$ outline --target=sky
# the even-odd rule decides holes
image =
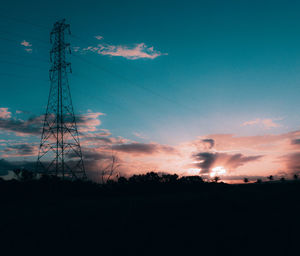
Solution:
[[[122,175],[152,171],[190,175],[221,176],[224,181],[232,182],[248,177],[252,180],[270,175],[290,177],[300,170],[300,117],[299,113],[300,77],[300,1],[232,1],[167,1],[89,1],[29,1],[7,1],[1,5],[0,18],[0,175],[7,175],[12,168],[32,166],[36,159],[42,124],[42,117],[45,112],[49,90],[50,49],[49,34],[55,21],[64,18],[70,25],[72,34],[65,39],[71,44],[72,54],[67,58],[72,64],[73,73],[69,75],[69,79],[75,113],[83,121],[79,123],[80,137],[88,176],[95,180],[100,171],[109,163],[111,154],[117,156],[120,166],[117,171]]]

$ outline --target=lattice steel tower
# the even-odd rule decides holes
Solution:
[[[71,72],[71,68],[70,63],[66,61],[66,54],[71,52],[69,43],[65,43],[65,35],[70,33],[70,25],[65,23],[65,19],[55,23],[50,34],[50,41],[52,44],[52,48],[50,52],[50,57],[52,65],[50,71],[50,80],[51,84],[47,107],[44,122],[37,163],[37,172],[43,174],[55,175],[63,178],[82,179],[86,178],[84,166],[77,128],[71,97],[70,90],[67,77],[67,73]]]

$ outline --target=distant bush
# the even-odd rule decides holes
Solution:
[[[23,181],[30,181],[35,179],[37,175],[36,176],[36,172],[31,171],[24,169],[14,169],[13,171],[18,180]]]

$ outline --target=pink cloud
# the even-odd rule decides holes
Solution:
[[[103,38],[103,36],[99,35],[98,35],[94,37],[98,40],[104,39]]]
[[[136,44],[132,47],[119,45],[120,46],[108,45],[98,45],[99,49],[97,53],[103,55],[118,56],[123,57],[132,60],[137,60],[135,59],[145,58],[154,59],[162,55],[166,55],[158,51],[155,51],[153,47],[148,47],[143,43],[139,43],[141,44]]]
[[[11,117],[11,112],[8,111],[8,108],[0,108],[0,118],[5,119],[7,119]]]
[[[101,125],[101,121],[98,116],[102,116],[106,114],[99,112],[88,112],[88,113],[78,116],[77,115],[77,120],[78,128],[80,132],[92,132],[97,131],[97,127]]]
[[[264,129],[268,129],[280,127],[281,125],[277,123],[274,122],[282,119],[274,119],[268,118],[264,119],[258,118],[257,119],[249,121],[244,122],[242,125],[243,126],[261,125],[262,125]]]
[[[32,53],[32,48],[29,48],[33,45],[31,43],[25,40],[24,40],[20,43],[23,47],[24,45],[24,50],[29,53]]]
[[[36,156],[38,152],[38,147],[32,143],[25,142],[23,143],[12,143],[8,146],[1,150],[0,151],[3,154],[0,156],[4,158],[19,157]]]
[[[95,46],[89,46],[81,49],[80,47],[73,47],[74,51],[83,53],[88,52],[92,52],[97,53],[101,55],[116,56],[123,57],[127,59],[134,60],[142,58],[149,59],[154,59],[158,57],[164,55],[168,55],[165,53],[161,53],[160,51],[154,50],[153,46],[149,47],[144,43],[135,44],[131,45],[114,45],[103,43],[104,44],[99,44]],[[99,35],[94,37],[97,39],[102,41],[103,37]]]
[[[30,48],[26,48],[25,51],[29,53],[32,53],[32,49]]]
[[[148,137],[139,132],[133,132],[133,135],[139,138],[143,139],[147,139]]]
[[[9,133],[13,133],[18,136],[22,137],[27,136],[41,136],[41,130],[43,123],[44,119],[44,115],[32,117],[27,120],[18,119],[11,116],[11,112],[8,111],[8,108],[0,108],[0,130]],[[97,127],[101,125],[100,116],[106,114],[99,112],[90,112],[77,116],[76,119],[79,132],[94,132],[98,130]],[[23,113],[19,111],[15,113]]]
[[[23,40],[20,44],[25,47],[31,47],[32,45],[32,44],[25,40]]]

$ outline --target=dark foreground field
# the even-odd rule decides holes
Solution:
[[[296,182],[232,185],[207,183],[191,184],[127,184],[102,187],[89,183],[51,182],[32,181],[28,182],[5,182],[0,182],[1,201],[0,222],[1,250],[8,252],[0,255],[12,255],[19,251],[19,255],[29,255],[28,252],[37,252],[42,255],[55,253],[57,255],[79,253],[83,255],[231,255],[299,255],[300,211],[300,183]]]

